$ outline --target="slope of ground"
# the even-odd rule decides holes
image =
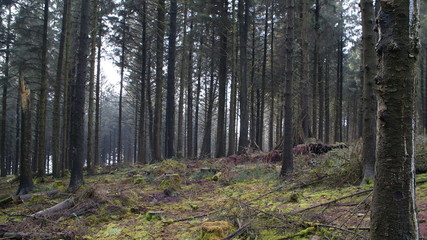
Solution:
[[[245,156],[233,156],[220,159],[198,160],[168,160],[151,165],[101,168],[96,176],[87,176],[85,186],[76,193],[70,194],[64,191],[69,179],[57,180],[48,178],[42,183],[37,184],[37,193],[20,199],[15,197],[5,201],[18,188],[12,176],[1,180],[0,189],[3,199],[0,211],[0,238],[47,239],[187,239],[191,240],[204,239],[347,239],[367,239],[369,231],[369,208],[372,186],[357,187],[360,180],[360,146],[356,145],[347,149],[338,149],[321,156],[301,155],[295,157],[296,170],[294,174],[286,179],[278,179],[280,166],[274,153],[257,153]],[[418,214],[422,239],[427,237],[427,191],[426,174],[418,174],[417,194]],[[50,214],[32,215],[67,200],[73,202],[72,206]]]

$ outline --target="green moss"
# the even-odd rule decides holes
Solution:
[[[217,221],[219,222],[207,222],[203,223],[201,227],[202,229],[199,239],[200,240],[221,240],[225,237],[226,237],[230,230],[231,230],[232,226],[229,222],[221,221]]]

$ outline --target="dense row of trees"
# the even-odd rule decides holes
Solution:
[[[412,114],[416,112],[417,131],[425,133],[427,126],[427,56],[414,69],[418,52],[416,24],[417,1],[395,1],[290,0],[221,0],[209,1],[121,0],[62,1],[52,0],[2,0],[0,4],[0,31],[2,94],[0,150],[1,176],[18,173],[43,177],[48,173],[61,178],[71,169],[70,190],[83,184],[83,166],[92,175],[98,166],[109,164],[148,163],[166,158],[192,158],[219,157],[256,150],[267,151],[277,148],[283,149],[283,176],[293,171],[292,147],[306,141],[339,142],[363,139],[364,183],[375,177],[376,157],[387,158],[386,152],[398,149],[404,141],[407,153],[412,151]],[[411,73],[401,76],[409,81],[419,75],[417,85],[405,84],[397,88],[403,91],[399,97],[411,105],[405,108],[401,133],[406,139],[386,146],[389,114],[399,114],[389,104],[389,84],[387,80],[397,75],[391,72],[397,63],[386,60],[402,48],[408,49],[409,57],[396,55],[409,66]],[[112,59],[120,70],[120,79],[102,76],[102,65],[106,58]],[[387,31],[404,35],[409,39],[387,41]],[[387,18],[399,20],[408,32],[389,26]],[[31,177],[23,180],[19,193],[24,193],[32,188]],[[396,16],[389,12],[392,8],[397,12],[412,8],[411,13]],[[377,100],[374,91],[376,82],[379,99],[378,122],[376,127]],[[409,178],[410,166],[405,165],[402,174]],[[421,22],[421,40],[427,24]],[[380,130],[376,155],[376,128]],[[408,186],[395,192],[404,193],[413,186]],[[380,195],[374,195],[374,201],[383,201]],[[384,168],[384,162],[377,161],[377,167]],[[422,13],[427,8],[425,4],[420,6]],[[414,112],[413,103],[417,104],[419,110]],[[394,43],[397,48],[389,50]]]

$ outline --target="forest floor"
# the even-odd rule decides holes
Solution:
[[[279,178],[280,164],[277,160],[277,152],[235,156],[217,159],[197,160],[166,160],[157,164],[99,168],[96,176],[85,176],[85,185],[75,193],[71,194],[65,191],[69,178],[59,179],[45,178],[43,182],[37,182],[37,193],[23,197],[14,197],[9,201],[3,201],[16,191],[17,183],[13,176],[0,179],[0,193],[2,201],[0,208],[0,239],[18,238],[27,239],[187,239],[191,240],[234,239],[266,239],[270,240],[285,239],[368,239],[369,229],[369,208],[372,192],[372,185],[358,186],[360,182],[360,144],[356,144],[346,149],[338,149],[319,156],[307,155],[295,156],[295,172],[284,180]],[[427,174],[417,174],[417,205],[421,238],[427,238]],[[47,214],[33,214],[67,200],[73,204],[64,209]],[[427,162],[427,144],[425,136],[417,148],[418,158]]]

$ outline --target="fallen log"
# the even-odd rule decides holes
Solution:
[[[72,208],[70,207],[74,206],[74,198],[69,198],[51,207],[33,214],[31,217],[39,217],[51,214],[62,210]]]
[[[31,198],[35,195],[45,195],[50,196],[50,197],[55,195],[59,193],[59,191],[57,190],[50,190],[48,191],[40,192],[28,194],[23,195],[19,195],[17,196],[18,200],[23,201],[27,200]]]

